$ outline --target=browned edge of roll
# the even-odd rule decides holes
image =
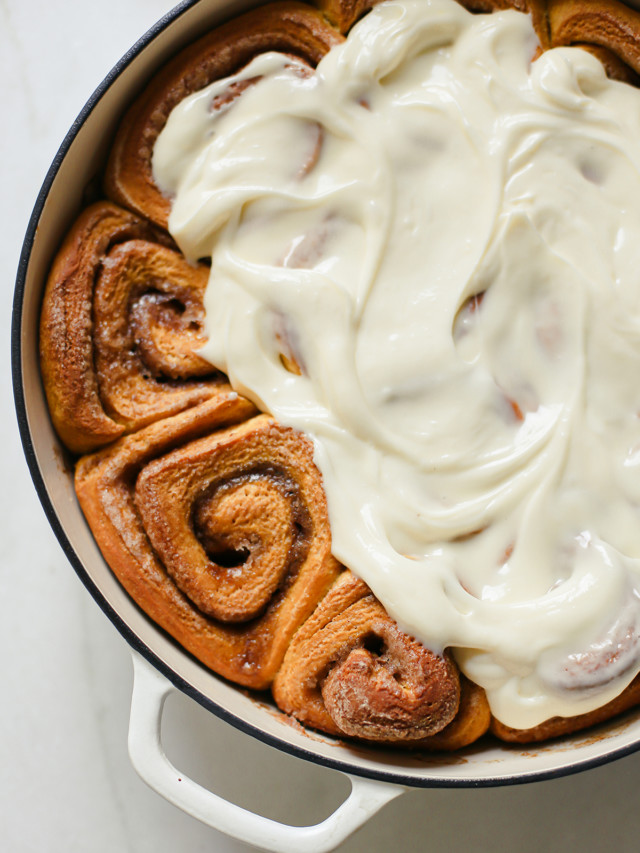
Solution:
[[[577,733],[591,727],[607,721],[637,706],[640,702],[640,674],[631,683],[623,692],[609,702],[590,712],[570,717],[553,717],[537,726],[524,729],[514,729],[492,718],[491,723],[491,732],[501,740],[511,743],[522,744],[537,743]]]
[[[398,628],[364,582],[346,571],[339,578],[311,616],[294,636],[273,685],[274,697],[278,706],[304,724],[328,734],[384,743],[419,741],[443,729],[454,719],[459,707],[460,693],[458,670],[448,654],[434,654]]]
[[[637,85],[640,72],[640,12],[616,0],[547,0],[551,47],[579,46],[593,51],[603,63],[612,76]]]
[[[108,163],[105,178],[105,191],[110,198],[166,228],[170,209],[170,200],[161,193],[153,178],[151,162],[154,144],[172,109],[188,95],[203,88],[215,80],[235,73],[256,55],[272,50],[294,55],[314,67],[333,45],[342,42],[342,36],[318,10],[292,0],[284,0],[255,9],[218,27],[179,53],[160,70],[127,112],[117,132]]]
[[[346,34],[353,25],[368,11],[383,0],[315,0],[315,4],[331,24],[337,28],[341,33]]]
[[[222,381],[221,374],[197,357],[195,350],[204,343],[202,301],[208,277],[207,268],[190,266],[177,251],[169,235],[134,214],[109,202],[97,202],[83,211],[73,225],[56,256],[47,280],[40,320],[41,373],[53,424],[63,443],[75,453],[88,452],[158,418],[171,415],[210,396]]]

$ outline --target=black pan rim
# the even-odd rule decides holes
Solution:
[[[108,602],[83,565],[60,522],[49,496],[37,459],[28,421],[23,385],[22,319],[27,273],[39,223],[45,204],[61,166],[75,138],[93,110],[115,80],[148,45],[171,24],[199,2],[199,0],[184,0],[154,24],[119,60],[95,90],[78,115],[57,151],[38,194],[25,234],[17,271],[12,314],[11,341],[12,380],[17,420],[24,453],[33,483],[46,517],[64,553],[87,590],[130,647],[144,658],[179,690],[228,724],[266,744],[293,756],[342,773],[410,788],[481,788],[523,784],[567,776],[609,763],[640,750],[640,738],[636,742],[556,768],[467,779],[422,778],[387,769],[371,769],[352,764],[348,759],[331,759],[272,735],[245,721],[200,692],[157,656],[134,632],[120,615]]]

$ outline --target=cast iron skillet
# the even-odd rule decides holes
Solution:
[[[22,443],[34,484],[49,521],[67,557],[91,594],[133,649],[137,672],[129,746],[135,767],[152,786],[198,818],[245,841],[278,851],[330,850],[386,802],[408,787],[487,786],[520,783],[569,774],[627,755],[640,747],[640,716],[631,714],[581,735],[536,747],[535,751],[491,742],[465,751],[463,762],[458,754],[450,760],[385,749],[342,744],[327,737],[309,736],[285,723],[277,712],[212,674],[160,630],[136,606],[118,584],[96,546],[77,503],[73,489],[71,465],[50,424],[38,365],[38,326],[40,305],[48,268],[61,239],[85,202],[87,188],[92,186],[104,163],[117,122],[127,105],[164,61],[207,29],[257,4],[254,0],[186,0],[163,18],[121,59],[96,90],[68,132],[50,168],[37,198],[25,238],[17,276],[13,311],[12,344],[13,385]],[[227,804],[187,780],[168,764],[157,739],[164,697],[173,688],[184,692],[216,715],[248,734],[289,753],[348,774],[353,784],[351,796],[329,820],[312,829],[283,827]]]

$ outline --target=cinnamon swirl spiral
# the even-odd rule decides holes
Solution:
[[[328,733],[387,743],[420,742],[445,729],[455,718],[460,704],[460,682],[457,668],[448,654],[438,655],[429,651],[398,628],[365,584],[346,571],[294,637],[273,686],[273,693],[279,706],[305,724]],[[485,732],[487,725],[481,725],[475,737]]]
[[[207,268],[190,266],[175,249],[168,235],[133,214],[105,201],[87,208],[77,220],[58,253],[49,276],[41,316],[40,339],[42,374],[53,423],[64,444],[75,453],[87,452],[158,419],[175,413],[212,395],[223,381],[222,376],[194,352],[205,341],[202,328],[204,317],[202,300],[208,277]]]
[[[262,415],[231,426],[254,412],[249,403],[224,386],[211,399],[176,416],[155,423],[90,456],[82,457],[76,471],[76,492],[99,547],[118,578],[146,613],[210,668],[237,683],[257,689],[268,687],[280,664],[292,636],[340,571],[331,553],[324,494],[308,440]]]

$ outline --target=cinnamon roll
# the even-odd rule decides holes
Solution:
[[[429,651],[398,628],[364,583],[349,572],[344,572],[294,638],[273,684],[273,692],[278,706],[309,726],[332,734],[385,742],[422,740],[441,731],[455,719],[460,703],[460,683],[457,669],[449,654],[439,655]]]
[[[640,84],[640,13],[618,0],[457,0],[471,11],[483,13],[513,8],[530,14],[542,50],[554,47],[569,46],[580,47],[592,53],[601,61],[610,77],[636,86]]]
[[[107,167],[105,179],[106,193],[110,198],[166,228],[171,205],[170,199],[163,195],[154,180],[152,166],[153,146],[172,109],[188,95],[205,87],[213,81],[233,74],[261,52],[276,51],[291,55],[312,67],[342,38],[338,30],[331,26],[318,10],[299,2],[287,0],[266,5],[238,17],[212,31],[180,53],[159,72],[125,116],[116,136]],[[240,93],[229,92],[229,101]],[[222,104],[213,104],[212,109],[219,108]]]
[[[41,370],[53,424],[65,445],[76,453],[88,452],[152,421],[175,413],[214,394],[224,380],[221,375],[195,353],[204,340],[202,328],[204,316],[202,300],[208,277],[207,268],[188,265],[167,234],[133,214],[108,202],[99,202],[86,209],[78,218],[59,251],[49,276],[42,309],[40,331]]]
[[[226,386],[211,399],[176,416],[159,421],[78,462],[75,490],[101,551],[124,587],[148,615],[211,669],[237,683],[257,690],[269,687],[293,635],[340,572],[331,552],[324,494],[308,440],[264,416],[248,418],[254,408]]]

